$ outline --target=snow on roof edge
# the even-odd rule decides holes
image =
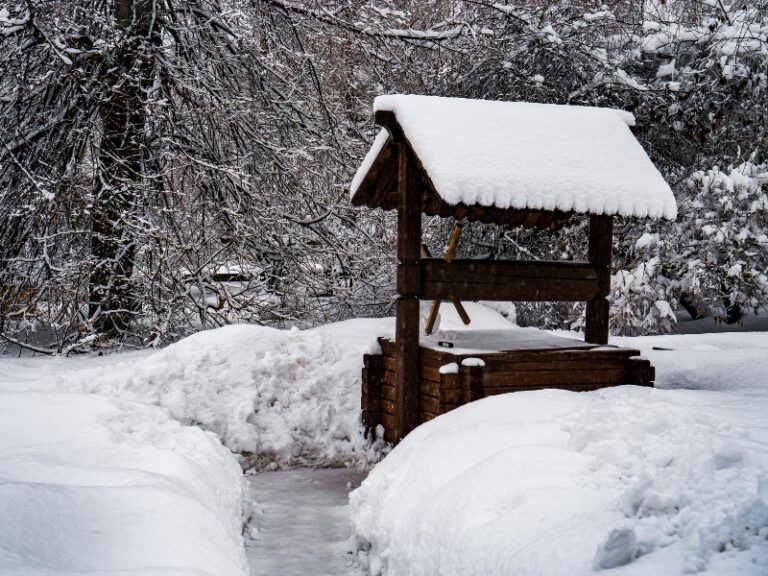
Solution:
[[[677,205],[672,191],[629,128],[636,123],[633,113],[611,108],[396,94],[375,97],[373,110],[393,112],[441,197],[449,205],[464,204],[510,209],[546,210],[672,220],[677,217]],[[388,131],[381,129],[350,184],[350,198],[354,198],[369,171],[388,140]]]
[[[471,101],[494,102],[507,104],[512,103],[546,107],[547,106],[567,106],[573,108],[599,108],[590,106],[561,104],[554,104],[536,103],[521,101],[492,100],[482,99],[475,99],[456,97],[451,97],[429,96],[431,98],[436,98],[459,101]],[[414,94],[390,94],[375,97],[373,107],[374,113],[378,111],[389,111],[394,112],[396,101],[404,96],[423,96]],[[600,109],[613,111],[630,127],[636,126],[636,118],[633,113],[619,108],[600,108]]]
[[[388,133],[386,129],[382,128],[377,135],[370,149],[364,158],[353,179],[350,186],[350,199],[354,197],[368,172],[373,165],[376,159],[388,140]]]

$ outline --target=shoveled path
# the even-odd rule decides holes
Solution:
[[[360,574],[353,560],[353,544],[348,519],[348,492],[359,485],[366,474],[356,470],[340,469],[296,469],[283,471],[264,472],[248,477],[252,497],[256,510],[250,524],[251,540],[246,533],[246,547],[252,576],[343,576]]]

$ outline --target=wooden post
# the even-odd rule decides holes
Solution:
[[[462,376],[463,399],[465,404],[482,398],[484,394],[483,389],[483,380],[484,366],[474,365],[469,366],[462,364],[459,369]]]
[[[589,238],[588,259],[595,269],[598,281],[598,291],[595,297],[587,302],[586,315],[585,341],[596,344],[607,344],[609,332],[609,317],[610,307],[607,297],[610,291],[612,248],[612,216],[590,216],[589,225]]]
[[[419,357],[419,335],[420,305],[417,296],[420,286],[420,272],[419,263],[421,248],[421,191],[415,185],[409,174],[409,154],[406,142],[402,139],[399,143],[398,158],[398,191],[399,195],[398,214],[398,290],[399,296],[396,306],[396,350],[397,370],[396,393],[396,441],[400,440],[418,425],[419,411],[419,383],[420,378]]]
[[[381,423],[381,408],[383,375],[384,371],[383,355],[379,354],[364,354],[364,366],[362,370],[362,394],[361,398],[362,420],[366,433]]]

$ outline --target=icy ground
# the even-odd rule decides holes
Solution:
[[[353,541],[348,516],[348,492],[358,487],[366,473],[352,469],[295,469],[286,471],[264,472],[248,477],[251,497],[255,507],[246,547],[252,576],[338,576],[361,573],[354,558],[355,545]]]

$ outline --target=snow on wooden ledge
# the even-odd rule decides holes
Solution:
[[[439,196],[448,204],[536,210],[675,219],[678,208],[670,188],[630,131],[635,119],[630,113],[607,108],[478,100],[412,95],[391,95],[375,98],[374,111],[392,111],[409,143],[421,162]],[[354,178],[350,195],[354,197],[377,158],[389,141],[386,130],[381,131]]]

